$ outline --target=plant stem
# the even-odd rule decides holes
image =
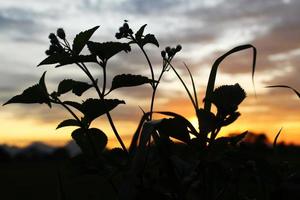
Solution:
[[[55,99],[50,102],[59,104],[65,108],[81,125],[81,121],[80,120],[74,112],[65,104],[58,98],[56,97]]]
[[[180,76],[176,70],[168,60],[167,61],[167,62],[175,73],[179,80],[180,80],[189,96],[190,99],[196,111],[198,108],[189,90],[183,80]]]
[[[94,88],[95,88],[98,95],[100,99],[104,99],[106,83],[106,64],[105,62],[104,66],[100,66],[103,67],[103,89],[102,94],[97,84],[97,82],[91,74],[88,69],[83,62],[82,64],[81,62],[82,66],[78,63],[77,64],[78,66],[85,69],[84,71],[88,77],[89,77],[92,82]],[[109,122],[114,133],[123,150],[127,153],[129,153],[128,152],[125,145],[122,140],[115,126],[112,118],[109,112],[106,113]],[[99,62],[98,64],[100,65]]]

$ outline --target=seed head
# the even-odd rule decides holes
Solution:
[[[66,36],[65,33],[65,32],[62,28],[58,28],[57,31],[57,35],[60,39],[64,40]]]

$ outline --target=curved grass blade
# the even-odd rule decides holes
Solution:
[[[278,133],[277,133],[273,142],[273,149],[277,148],[276,147],[278,138],[281,133],[281,132],[283,128],[284,127],[281,127]]]
[[[186,64],[185,62],[184,65],[186,68],[188,72],[191,79],[192,84],[193,88],[194,97],[196,106],[197,106],[198,109],[199,107],[197,95],[197,92],[195,86],[194,80],[192,75],[187,65]]]
[[[267,86],[267,88],[287,88],[293,90],[294,92],[298,97],[299,99],[300,97],[300,93],[295,89],[289,86],[283,85],[274,85],[272,86]]]
[[[216,77],[217,71],[220,64],[225,58],[234,53],[247,49],[251,48],[253,49],[253,53],[252,72],[252,83],[255,91],[254,77],[256,62],[256,58],[257,52],[256,48],[252,45],[251,44],[247,44],[245,45],[237,46],[224,54],[215,61],[212,67],[209,78],[207,86],[206,94],[205,98],[209,98],[212,95],[214,88]],[[211,102],[205,102],[204,105],[204,109],[208,111],[210,111],[211,107]]]

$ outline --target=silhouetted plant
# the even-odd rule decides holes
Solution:
[[[191,71],[185,63],[184,67],[188,71],[192,85],[192,93],[173,65],[172,60],[182,49],[181,44],[174,47],[167,47],[161,51],[162,66],[156,78],[154,68],[145,48],[149,44],[159,47],[159,43],[153,34],[145,34],[145,24],[138,31],[134,32],[126,20],[115,35],[116,38],[126,40],[126,42],[95,42],[90,39],[99,26],[90,29],[77,34],[71,46],[63,29],[58,29],[56,34],[49,34],[50,45],[46,53],[48,57],[37,66],[56,64],[56,68],[71,64],[76,65],[87,77],[89,82],[85,82],[68,79],[62,80],[58,85],[57,90],[49,93],[45,83],[45,71],[37,84],[27,89],[4,104],[15,103],[34,103],[47,104],[50,108],[54,104],[60,105],[70,113],[73,118],[64,120],[56,127],[77,126],[71,136],[82,150],[84,159],[81,155],[72,159],[72,165],[73,171],[79,171],[83,168],[88,173],[96,173],[106,178],[117,195],[119,199],[205,199],[209,200],[226,199],[268,199],[275,187],[271,183],[277,182],[280,178],[275,169],[271,172],[266,171],[269,167],[269,163],[252,154],[248,155],[240,144],[247,132],[232,136],[222,137],[217,137],[222,127],[230,125],[239,118],[238,107],[246,97],[246,93],[238,83],[231,85],[225,85],[215,88],[216,75],[220,63],[231,54],[248,49],[253,49],[252,80],[254,85],[254,77],[256,57],[256,48],[249,44],[236,47],[219,57],[213,64],[207,85],[205,97],[201,108]],[[125,146],[110,114],[111,111],[121,104],[126,104],[123,100],[107,98],[115,90],[124,87],[134,87],[149,83],[152,88],[152,93],[149,110],[144,113],[139,122],[128,149]],[[185,117],[171,111],[154,111],[154,103],[157,90],[164,73],[171,70],[174,72],[183,86],[191,101],[199,125],[196,129]],[[137,45],[145,58],[148,65],[151,77],[123,73],[115,76],[112,80],[111,88],[107,89],[107,64],[112,57],[123,51],[129,53],[133,45]],[[91,123],[102,115],[106,115],[112,129],[122,148],[105,151],[108,139],[105,133],[100,129],[91,127]],[[73,101],[61,101],[61,95],[71,92],[78,96],[93,88],[96,92],[99,98],[87,98],[80,103]],[[88,63],[96,64],[103,75],[100,81],[91,74]],[[153,113],[169,117],[153,120]],[[89,51],[88,55],[80,54],[86,45]],[[216,112],[210,111],[213,104],[216,108]],[[177,139],[180,143],[175,143],[171,138]],[[59,186],[63,185],[60,177]],[[75,114],[79,111],[82,115]]]

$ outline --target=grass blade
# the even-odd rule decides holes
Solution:
[[[277,133],[273,142],[273,148],[274,150],[277,144],[277,142],[279,135],[280,135],[283,128],[284,127],[281,127],[278,133]]]
[[[293,90],[294,92],[298,97],[299,99],[300,97],[300,93],[295,89],[289,86],[283,85],[274,85],[272,86],[267,86],[267,88],[287,88]]]
[[[253,49],[253,53],[252,72],[252,82],[255,92],[254,77],[257,51],[255,47],[254,46],[250,44],[246,44],[246,45],[237,46],[224,54],[215,61],[212,67],[209,78],[206,91],[206,95],[205,98],[209,98],[213,92],[216,78],[217,71],[220,64],[225,58],[234,53],[247,49],[251,48]],[[206,111],[210,111],[211,107],[211,102],[207,101],[204,104],[204,108]]]
[[[187,65],[186,64],[185,62],[184,65],[188,72],[191,79],[192,84],[193,88],[194,97],[196,106],[197,106],[198,109],[199,107],[198,101],[197,94],[194,81],[193,77]]]

